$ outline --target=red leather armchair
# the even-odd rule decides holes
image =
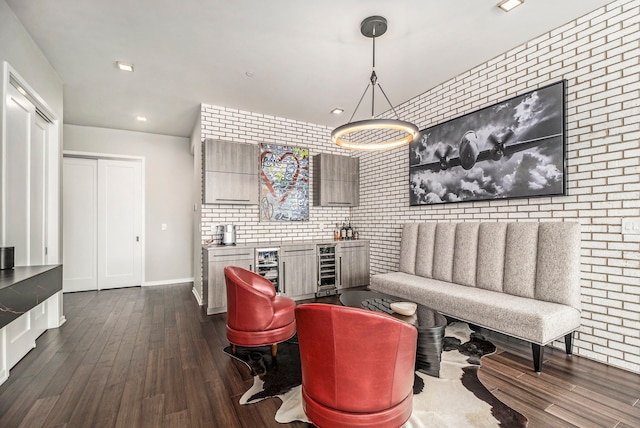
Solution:
[[[227,293],[227,323],[226,327],[227,337],[235,353],[235,345],[250,347],[272,345],[272,355],[276,356],[277,344],[293,337],[296,331],[295,312],[295,302],[290,298],[276,295],[275,289],[270,281],[253,272],[237,266],[227,266],[224,270]]]
[[[295,309],[301,361],[303,408],[310,421],[318,427],[398,427],[408,420],[412,411],[413,389],[417,335],[415,327],[385,314],[355,308],[322,304],[302,304]]]

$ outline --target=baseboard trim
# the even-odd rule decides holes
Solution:
[[[142,287],[153,286],[170,285],[194,282],[194,277],[189,277],[191,278],[183,278],[166,280],[154,281],[146,281],[142,283]]]
[[[201,297],[197,291],[195,287],[192,287],[192,293],[194,296],[199,306],[203,306],[203,302]]]

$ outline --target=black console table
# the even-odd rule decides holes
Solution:
[[[43,266],[34,266],[16,267],[12,269],[0,270],[0,328],[4,327],[20,316],[26,313],[58,292],[62,290],[62,265],[47,265]]]

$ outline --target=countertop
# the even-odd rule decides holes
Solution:
[[[302,245],[316,245],[320,244],[325,245],[325,244],[332,245],[339,243],[347,243],[368,242],[368,240],[366,239],[339,241],[335,241],[331,239],[317,240],[280,240],[258,241],[245,242],[234,245],[210,244],[205,244],[201,247],[205,249],[244,248],[250,247],[253,248],[257,247],[262,248],[278,248],[283,246]]]

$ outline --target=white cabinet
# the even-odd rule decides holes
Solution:
[[[224,268],[229,265],[242,267],[248,270],[253,270],[254,256],[254,251],[253,247],[234,246],[230,247],[225,247],[203,248],[204,271],[203,276],[203,289],[204,295],[202,300],[206,303],[208,315],[222,312],[226,312],[226,284],[224,274]]]
[[[350,207],[359,205],[359,158],[322,153],[313,157],[313,184],[314,198],[313,202],[315,206],[337,206]]]
[[[338,271],[338,280],[337,286],[338,290],[345,288],[364,286],[369,285],[369,275],[370,271],[369,264],[369,241],[363,241],[357,240],[355,241],[345,241],[341,242],[337,245],[336,252]]]
[[[259,194],[259,178],[258,171],[259,149],[257,145],[241,143],[235,143],[210,139],[206,139],[203,144],[203,182],[204,186],[203,203],[208,204],[240,204],[249,205],[258,204]]]
[[[316,290],[316,248],[315,244],[302,244],[298,245],[288,245],[280,247],[280,255],[281,287],[285,295],[294,298],[305,298],[314,297]]]

